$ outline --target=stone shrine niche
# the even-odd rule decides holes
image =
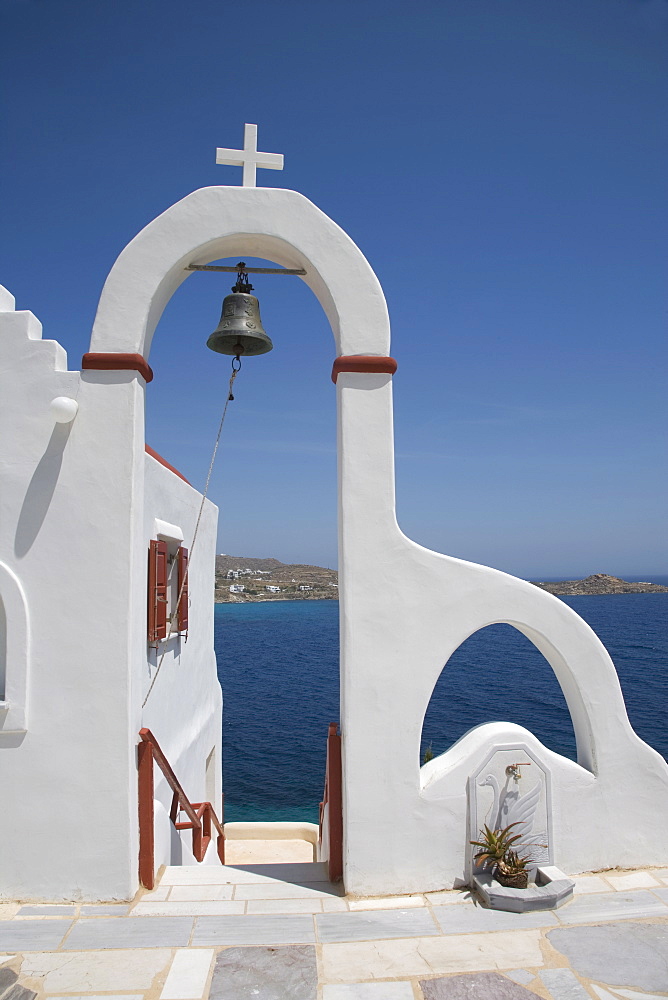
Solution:
[[[484,762],[468,781],[469,815],[469,841],[478,839],[484,824],[493,829],[505,828],[512,823],[518,823],[513,832],[521,835],[521,839],[514,845],[521,855],[529,855],[535,863],[531,868],[553,864],[551,790],[549,769],[523,744],[497,746],[491,750]],[[469,845],[468,868],[470,874],[477,869],[472,856],[477,849]]]

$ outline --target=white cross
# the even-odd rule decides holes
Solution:
[[[216,164],[243,166],[242,186],[256,187],[256,167],[282,170],[284,165],[284,154],[267,153],[257,152],[257,125],[245,123],[244,132],[244,150],[238,150],[223,148],[216,148]]]

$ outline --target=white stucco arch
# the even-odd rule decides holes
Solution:
[[[493,624],[509,624],[526,636],[550,664],[566,700],[575,733],[579,765],[597,776],[606,766],[617,767],[621,745],[637,746],[642,743],[631,727],[615,667],[605,647],[590,626],[564,602],[531,584],[494,569],[431,553],[441,566],[446,580],[440,611],[421,623],[431,633],[430,650],[425,650],[423,684],[420,694],[418,748],[423,721],[432,693],[445,664],[466,639],[479,630]]]
[[[151,222],[122,251],[110,272],[102,292],[92,332],[90,352],[140,353],[148,360],[153,332],[168,301],[182,282],[193,272],[184,270],[189,263],[205,264],[230,255],[263,257],[285,267],[306,269],[304,279],[321,303],[331,325],[338,355],[364,354],[386,356],[389,352],[389,318],[381,286],[364,256],[347,234],[304,196],[291,190],[235,187],[209,187],[196,190]]]
[[[563,696],[571,723],[576,745],[581,746],[580,760],[594,759],[591,750],[593,740],[588,712],[581,697],[577,697],[577,703],[574,707],[575,716],[569,705],[562,679],[567,687],[573,684],[569,665],[557,664],[557,670],[527,633],[526,626],[520,627],[516,621],[505,620],[488,623],[468,633],[443,663],[430,691],[425,688],[424,697],[424,712],[422,716],[419,746],[420,752],[424,744],[424,726],[431,703],[439,686],[441,691],[440,698],[447,687],[447,679],[452,659],[469,641],[480,633],[497,625],[507,625],[526,639],[536,653],[540,654],[538,670],[551,672],[555,679]],[[489,667],[498,673],[498,680],[503,684],[505,677],[505,663],[496,651]],[[513,714],[512,709],[513,701],[521,698],[518,692],[517,699],[511,699],[507,711],[502,703],[489,721],[499,717],[506,719]],[[535,675],[533,670],[524,680],[530,686]],[[462,737],[458,736],[449,741],[452,746]],[[579,734],[576,730],[575,718],[578,720]],[[482,684],[484,679],[480,677],[477,683]],[[569,691],[572,702],[574,696]]]
[[[4,701],[0,700],[0,736],[4,733],[25,731],[27,724],[27,708],[28,676],[30,656],[30,635],[28,605],[23,588],[17,576],[5,563],[0,562],[0,597],[6,617],[6,669]]]
[[[384,368],[371,372],[343,370],[337,379],[339,491],[339,554],[341,629],[341,711],[344,783],[344,878],[348,891],[362,895],[441,889],[462,876],[467,809],[465,780],[494,741],[518,738],[519,728],[498,722],[479,727],[432,763],[428,788],[422,780],[417,755],[424,713],[444,663],[469,635],[488,625],[507,622],[528,637],[551,664],[566,697],[578,745],[578,765],[553,753],[557,856],[570,872],[614,865],[665,862],[650,829],[658,822],[668,825],[668,766],[630,727],[613,662],[591,628],[563,602],[528,583],[493,569],[432,552],[406,538],[397,523],[395,510],[392,381]],[[344,232],[300,193],[279,189],[212,187],[193,192],[149,224],[120,254],[104,286],[91,338],[91,354],[137,354],[148,360],[152,335],[169,298],[190,273],[185,266],[231,256],[259,256],[290,268],[302,268],[332,327],[337,355],[389,355],[389,320],[381,286],[364,256]],[[137,490],[143,481],[143,383],[133,377],[125,390],[113,372],[99,382],[100,432],[103,428],[102,409],[114,390],[132,427],[127,437],[135,451],[127,472]],[[140,580],[145,554],[136,549],[133,580]],[[366,585],[370,566],[378,586]],[[611,814],[618,816],[613,834],[608,829]],[[142,595],[139,587],[130,605],[139,605]],[[536,740],[523,729],[520,737]]]
[[[483,629],[496,624],[508,624],[525,636],[542,655],[552,669],[566,702],[575,735],[578,763],[594,774],[605,759],[608,738],[613,736],[606,722],[611,718],[629,734],[634,735],[630,725],[616,671],[607,651],[591,628],[576,613],[547,593],[546,608],[541,608],[542,626],[537,628],[536,620],[526,616],[533,624],[524,619],[522,581],[517,581],[520,585],[515,596],[515,613],[481,618],[476,627],[453,628],[447,638],[447,653],[439,668],[432,662],[428,670],[422,695],[421,733],[428,706],[439,679],[454,654],[467,639]],[[571,612],[570,628],[576,631],[577,636],[568,636],[559,615],[560,607],[555,608],[558,618],[550,615],[552,600]],[[599,698],[601,690],[607,691],[604,702]],[[618,730],[614,739],[620,739]],[[583,669],[586,661],[588,669]]]

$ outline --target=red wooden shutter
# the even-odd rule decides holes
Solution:
[[[189,604],[188,595],[188,551],[185,547],[181,546],[178,550],[177,556],[178,560],[178,571],[177,582],[178,592],[181,596],[178,607],[177,615],[178,627],[179,632],[187,631],[188,627],[188,608]]]
[[[168,554],[167,543],[161,540],[151,540],[149,550],[148,583],[148,642],[154,642],[167,636],[167,586]]]

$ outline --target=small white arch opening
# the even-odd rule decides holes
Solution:
[[[454,652],[445,664],[434,687],[423,719],[420,743],[420,764],[444,753],[471,728],[490,722],[502,721],[517,724],[529,730],[548,748],[572,760],[577,761],[576,737],[572,719],[564,694],[549,662],[532,642],[515,626],[505,623],[486,625],[470,635]]]

